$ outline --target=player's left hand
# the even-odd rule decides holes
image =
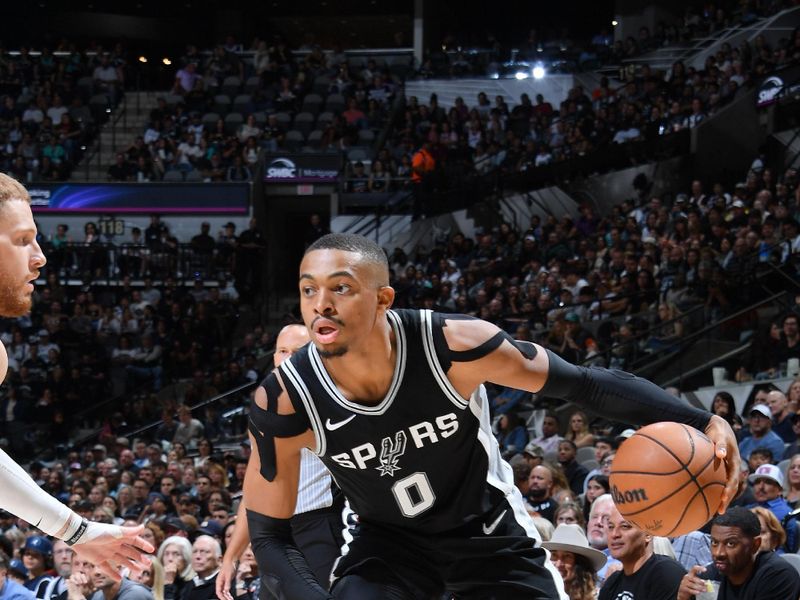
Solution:
[[[122,576],[119,571],[119,567],[126,567],[130,572],[139,573],[150,566],[150,560],[144,555],[154,553],[154,547],[140,535],[144,529],[143,524],[136,527],[124,527],[94,522],[89,522],[87,529],[79,540],[73,545],[73,550],[84,560],[94,564],[115,581],[119,581]]]
[[[731,501],[735,498],[739,487],[740,456],[736,438],[732,429],[726,421],[717,415],[712,415],[711,419],[705,429],[705,433],[715,445],[715,454],[718,459],[724,461],[727,473],[727,482],[717,512],[723,514]]]

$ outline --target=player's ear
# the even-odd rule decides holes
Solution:
[[[395,295],[395,291],[392,287],[388,286],[380,286],[377,291],[378,306],[384,310],[387,310],[391,308]]]

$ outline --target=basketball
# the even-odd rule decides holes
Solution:
[[[669,537],[682,535],[698,529],[710,520],[716,512],[726,483],[725,463],[715,458],[713,442],[703,433],[689,426],[672,422],[660,422],[644,427],[622,443],[613,461],[610,477],[611,494],[621,515],[642,529],[654,535]]]

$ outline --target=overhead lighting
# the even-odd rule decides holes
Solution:
[[[617,20],[615,19],[611,21],[612,27],[616,27],[619,24]]]
[[[169,66],[173,63],[172,62],[169,58],[165,57],[162,59],[162,63],[167,66]]]
[[[142,55],[138,57],[138,61],[141,63],[147,63],[148,61],[146,57]]]
[[[523,80],[527,78],[528,76],[529,75],[525,72],[523,71],[519,71],[515,73],[515,78],[518,80]]]
[[[544,67],[537,65],[532,70],[532,75],[534,79],[539,80],[545,77],[545,71]]]

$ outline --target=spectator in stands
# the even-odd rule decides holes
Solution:
[[[786,532],[781,524],[772,512],[765,508],[761,507],[755,507],[750,509],[758,518],[761,530],[761,545],[759,550],[763,552],[775,552],[779,554],[783,554],[787,536]]]
[[[498,424],[498,442],[503,456],[507,459],[523,450],[528,442],[528,435],[524,420],[520,418],[516,412],[510,412],[501,415]]]
[[[545,454],[554,455],[557,453],[561,439],[562,439],[558,434],[558,422],[555,412],[548,411],[543,418],[541,426],[542,431],[542,435],[531,440],[531,442],[542,449]]]
[[[115,159],[115,163],[109,167],[107,172],[109,181],[118,181],[122,182],[131,180],[133,175],[130,164],[127,162],[123,153],[117,153]]]
[[[611,600],[621,597],[625,594],[632,598],[640,597],[652,599],[672,600],[676,597],[685,571],[677,561],[666,556],[654,554],[652,547],[652,536],[639,529],[620,514],[616,507],[612,506],[607,524],[609,548],[612,556],[622,562],[622,569],[610,575],[603,584],[599,596],[599,600]]]
[[[767,397],[767,403],[772,413],[772,430],[781,437],[785,444],[790,444],[797,440],[797,435],[793,430],[793,418],[795,414],[789,411],[788,406],[788,400],[785,394],[778,390],[772,390]],[[780,460],[781,454],[775,458]]]
[[[587,415],[581,411],[575,411],[570,417],[568,429],[563,439],[572,441],[577,448],[585,447],[594,445],[595,437],[589,430]]]
[[[357,161],[353,166],[353,170],[352,175],[348,178],[345,190],[350,193],[364,193],[369,191],[369,179],[365,172],[365,168],[362,161]]]
[[[584,490],[584,481],[588,473],[588,469],[576,461],[576,455],[577,447],[571,439],[563,439],[558,446],[558,461],[567,480],[570,488],[576,496],[582,494]]]
[[[604,494],[596,498],[592,504],[587,524],[587,537],[591,546],[596,549],[603,552],[609,558],[606,564],[598,572],[598,579],[601,584],[605,581],[608,569],[615,565],[619,565],[619,561],[615,558],[612,558],[608,546],[608,538],[607,525],[613,506],[613,500],[610,494]]]
[[[748,424],[749,422],[749,435],[743,438],[739,445],[740,454],[743,460],[747,460],[754,449],[761,447],[769,449],[775,458],[783,455],[784,447],[784,442],[776,433],[772,431],[772,413],[769,407],[764,404],[755,404],[749,412]]]
[[[185,405],[181,405],[177,410],[179,422],[173,439],[173,443],[180,443],[186,446],[194,446],[199,439],[203,436],[204,429],[202,424],[198,419],[192,418],[191,409]]]
[[[187,62],[182,68],[177,71],[171,93],[183,96],[193,91],[198,83],[203,79],[197,71],[197,64],[194,62]]]
[[[607,558],[604,554],[590,547],[583,531],[578,524],[559,524],[549,541],[543,542],[542,546],[550,551],[550,559],[559,571],[564,581],[565,588],[571,600],[592,600],[596,597],[597,591],[596,587],[597,579],[596,572],[605,565]]]
[[[777,466],[770,464],[765,464],[760,466],[750,475],[748,479],[752,486],[756,503],[746,508],[751,508],[759,506],[770,510],[781,522],[791,510],[789,505],[782,495],[783,491],[783,475],[781,471]]]
[[[800,595],[800,577],[794,567],[772,552],[760,552],[761,530],[758,518],[751,512],[740,507],[732,507],[723,515],[717,516],[712,523],[711,532],[713,563],[705,566],[701,565],[694,566],[682,579],[677,600],[689,600],[695,595],[707,591],[707,580],[720,581],[717,600],[782,600]]]
[[[529,511],[535,513],[553,523],[558,502],[552,497],[553,489],[553,468],[543,464],[535,467],[531,470],[528,483],[528,492],[526,499],[529,504]]]

